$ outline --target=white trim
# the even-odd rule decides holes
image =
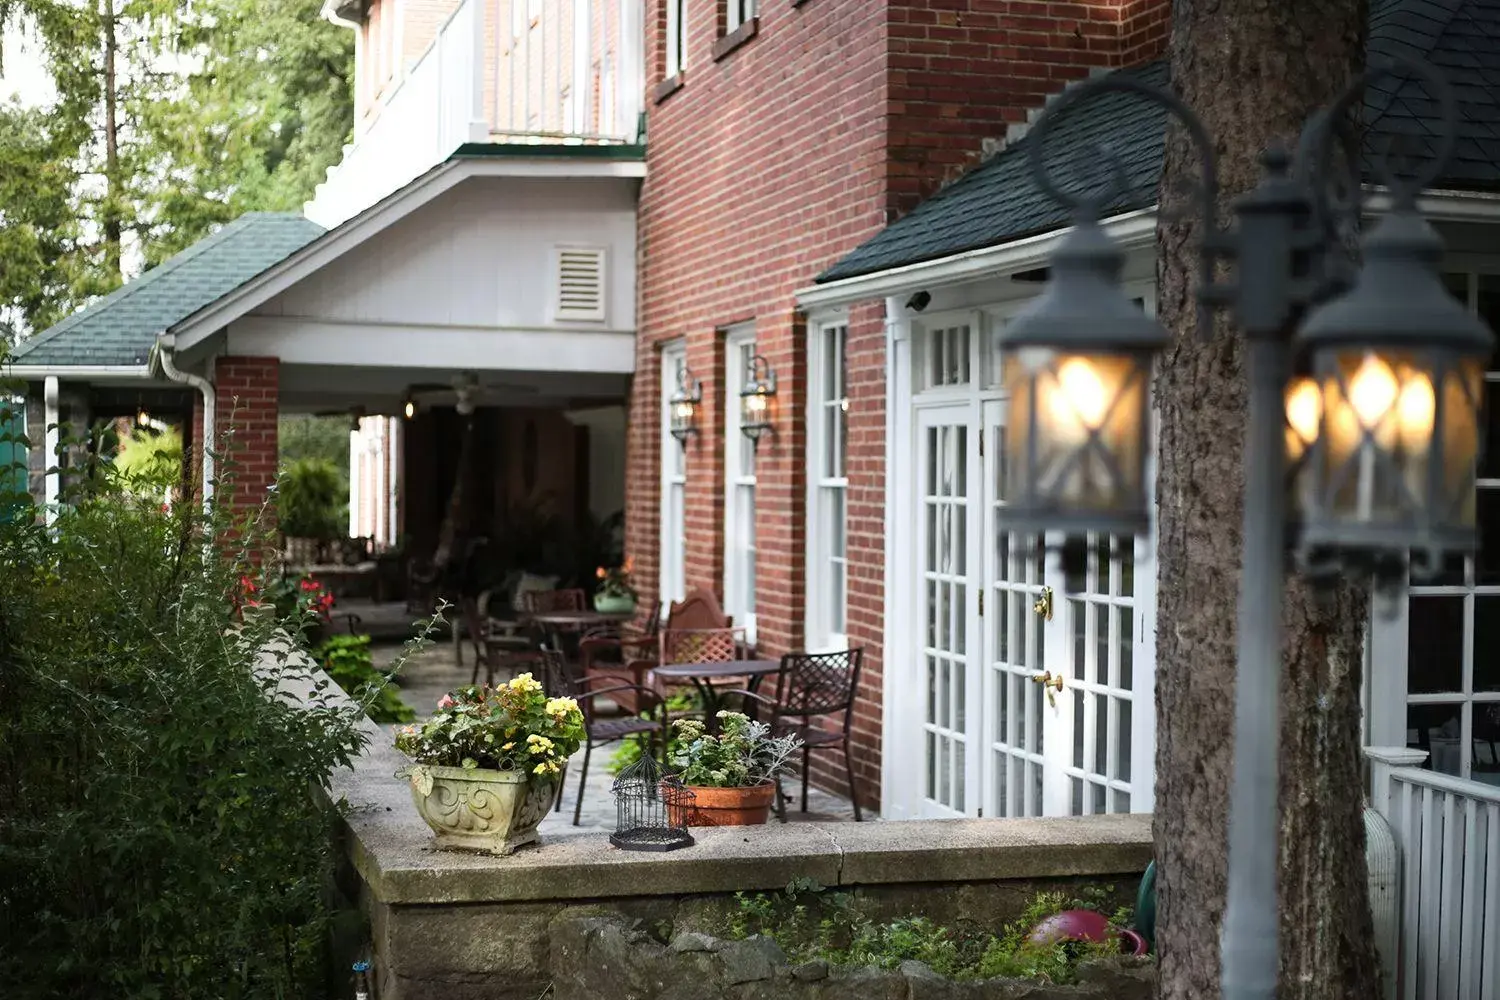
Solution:
[[[756,349],[756,332],[753,324],[747,323],[726,330],[724,346],[725,354],[724,404],[725,408],[723,542],[724,577],[723,581],[724,611],[745,629],[746,641],[753,646],[756,638],[755,565],[755,530],[757,478],[755,468],[755,449],[742,432],[739,390],[749,376],[741,354],[748,347],[753,357]],[[742,512],[739,501],[748,486],[750,499],[750,540],[748,548],[752,563],[747,576],[742,561],[745,551],[740,534]],[[748,453],[751,472],[747,475],[739,471]],[[742,592],[742,584],[747,582],[748,593]]]
[[[279,317],[250,316],[231,325],[226,343],[231,354],[278,357],[283,364],[433,368],[632,374],[635,369],[635,338],[632,330],[613,331],[524,328],[452,327],[415,324],[383,324],[360,321],[336,322]]]
[[[465,180],[477,177],[537,177],[585,179],[644,178],[645,163],[632,160],[595,160],[560,157],[517,158],[507,157],[459,157],[439,165],[353,218],[319,236],[305,247],[174,325],[170,330],[178,336],[179,350],[187,350],[370,239]]]
[[[805,412],[806,444],[805,448],[807,555],[805,567],[804,634],[807,647],[812,652],[836,651],[848,648],[848,590],[847,567],[848,541],[848,493],[847,464],[844,477],[825,478],[821,471],[827,442],[824,433],[825,410],[831,403],[822,396],[826,376],[824,353],[825,338],[834,330],[843,329],[844,370],[847,371],[848,316],[841,311],[822,315],[809,321],[806,408]],[[826,547],[827,532],[822,520],[823,494],[831,489],[842,489],[844,496],[844,527],[846,572],[844,589],[843,632],[834,630],[831,625],[831,608],[829,603],[831,558]],[[848,405],[848,388],[841,386],[846,410]]]
[[[795,294],[800,307],[809,310],[826,308],[889,296],[897,296],[920,288],[982,279],[1045,266],[1067,230],[1060,229],[991,247],[978,249],[930,261],[912,264],[799,289]],[[1104,230],[1126,250],[1154,245],[1156,222],[1154,208],[1126,213],[1103,221]]]
[[[1070,226],[1024,238],[927,261],[805,287],[795,292],[799,307],[810,310],[905,294],[919,289],[965,282],[1044,266]],[[1430,221],[1500,223],[1500,195],[1478,192],[1428,191],[1418,199],[1418,210]],[[1156,207],[1152,206],[1105,219],[1102,224],[1107,233],[1126,251],[1155,245]],[[1366,219],[1375,217],[1390,209],[1390,199],[1383,189],[1367,185]]]
[[[78,381],[98,379],[152,379],[150,365],[91,366],[12,364],[2,368],[7,376],[18,380],[31,381],[43,380],[49,377],[55,377],[62,381]]]
[[[688,36],[686,21],[686,0],[665,0],[664,78],[669,80],[683,72],[687,64]]]
[[[912,429],[910,336],[900,298],[891,297],[885,302],[886,378],[887,394],[885,443],[884,562],[884,632],[885,666],[882,672],[882,747],[898,747],[899,735],[908,729],[910,692],[905,689],[906,678],[890,662],[905,655],[900,638],[910,634],[910,582],[906,557],[894,540],[896,526],[914,524],[910,491],[900,488],[891,472],[898,450],[909,451]],[[899,772],[916,772],[921,762],[905,760],[890,752],[884,754],[881,772],[882,817],[889,819],[914,818],[896,793],[907,782],[920,779]]]
[[[674,373],[677,361],[686,366],[686,341],[679,339],[662,347],[659,360],[660,382],[658,401],[660,426],[659,487],[660,526],[659,531],[658,598],[663,603],[663,615],[673,600],[681,600],[685,595],[685,541],[686,467],[685,446],[670,434],[670,398],[677,388]],[[681,525],[674,519],[670,498],[674,487],[681,487],[682,501],[676,516],[682,519]],[[677,472],[673,456],[680,458],[682,472]]]
[[[58,456],[60,441],[60,388],[57,376],[47,376],[44,383],[44,441],[45,453],[43,457],[44,477],[43,485],[44,497],[44,520],[49,527],[56,520],[61,481],[60,464]]]

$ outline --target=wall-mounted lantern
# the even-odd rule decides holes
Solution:
[[[698,433],[697,420],[699,407],[702,397],[701,384],[685,366],[679,374],[677,388],[669,401],[670,411],[669,424],[670,432],[684,447],[688,436]]]
[[[776,374],[764,357],[756,354],[751,360],[746,380],[740,392],[740,430],[756,447],[763,433],[773,431],[772,408],[776,392]]]
[[[404,415],[407,420],[411,420],[415,417],[418,408],[416,399],[414,395],[408,394],[404,402],[403,411]]]

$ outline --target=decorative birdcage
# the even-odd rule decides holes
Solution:
[[[688,831],[687,820],[692,811],[694,794],[675,777],[665,772],[658,762],[648,753],[619,773],[611,788],[617,804],[617,827],[609,839],[614,846],[627,850],[664,852],[693,845],[695,840]]]

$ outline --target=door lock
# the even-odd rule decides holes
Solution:
[[[1045,688],[1050,707],[1056,707],[1055,694],[1062,691],[1064,687],[1064,678],[1060,675],[1053,675],[1049,670],[1032,676],[1033,683],[1039,683]]]
[[[1051,587],[1042,587],[1041,596],[1033,603],[1033,612],[1050,622],[1053,617],[1053,592]]]

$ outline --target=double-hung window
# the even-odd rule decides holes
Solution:
[[[686,346],[679,341],[662,350],[660,417],[661,455],[661,507],[659,599],[664,602],[680,600],[685,596],[685,505],[686,463],[684,447],[671,433],[671,398],[677,390],[686,367]]]
[[[665,0],[665,79],[670,80],[684,70],[686,58],[686,0]]]
[[[848,400],[847,387],[847,326],[843,321],[820,324],[810,338],[809,351],[808,477],[809,491],[807,536],[808,548],[808,582],[806,633],[810,649],[832,650],[847,647],[847,483],[846,472]]]
[[[757,0],[726,0],[726,34],[733,32],[757,16]]]
[[[756,352],[753,327],[732,328],[726,338],[726,358],[725,523],[724,527],[725,559],[724,609],[746,632],[747,640],[753,643],[755,638],[756,490],[755,450],[750,440],[743,434],[739,392],[751,373]]]

